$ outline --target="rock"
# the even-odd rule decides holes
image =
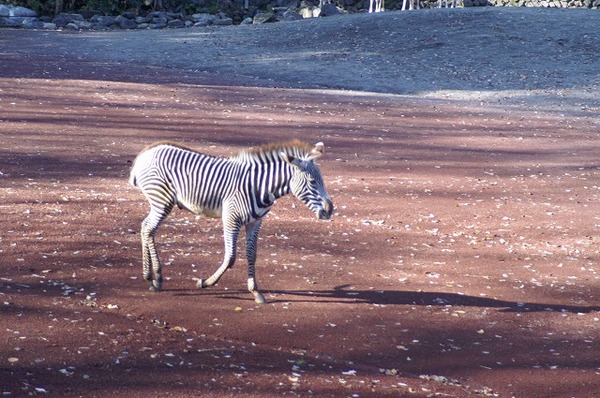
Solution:
[[[221,19],[216,19],[213,21],[213,25],[222,26],[226,26],[234,24],[232,18],[219,18]]]
[[[121,29],[133,29],[137,28],[137,24],[134,19],[130,19],[122,15],[115,17],[115,22],[118,24]]]
[[[333,4],[327,3],[321,7],[320,16],[323,17],[337,15],[341,14],[340,10]]]
[[[168,18],[165,16],[161,16],[163,17],[153,17],[151,24],[162,25],[165,27],[167,26]]]
[[[78,23],[77,24],[81,30],[89,30],[93,28],[94,24],[88,21],[82,21]]]
[[[99,16],[92,18],[92,22],[95,22],[101,27],[107,28],[111,26],[116,24],[116,18],[112,16]]]
[[[204,13],[198,13],[200,14],[196,14],[192,15],[192,21],[194,22],[194,26],[206,26],[210,25],[217,19],[216,16],[210,14]]]
[[[82,14],[74,13],[68,13],[70,14],[66,14],[69,19],[74,22],[86,21],[83,15]]]
[[[151,22],[152,21],[152,17],[148,15],[144,16],[138,16],[134,19],[137,24],[147,24]]]
[[[120,15],[123,17],[130,20],[134,20],[136,16],[135,12],[127,11],[125,12],[124,12]]]
[[[293,11],[289,10],[283,13],[283,21],[294,21],[303,19],[303,16],[298,13],[297,13]]]
[[[30,29],[41,29],[43,26],[43,22],[42,22],[36,17],[28,17],[24,18],[21,25],[23,28]]]
[[[241,21],[243,22],[239,23],[242,25],[249,25],[253,24],[253,19],[254,18],[248,17]]]
[[[178,19],[181,20],[185,17],[184,16],[182,13],[178,13],[168,12],[166,14],[167,19],[170,20]]]
[[[170,28],[182,28],[184,25],[183,21],[182,21],[179,19],[174,19],[169,21],[168,20],[167,26]]]
[[[167,27],[167,20],[165,19],[154,19],[152,23],[149,24],[149,28],[152,29],[162,29],[166,27]]]
[[[273,22],[275,21],[274,14],[273,12],[257,12],[253,19],[253,24],[260,24],[264,23]]]
[[[72,23],[77,23],[85,21],[84,17],[80,14],[66,13],[60,13],[51,21],[54,23],[59,27],[65,27],[67,24]]]
[[[154,11],[150,13],[149,16],[154,19],[157,18],[167,18],[167,16],[166,12],[160,11]]]
[[[41,29],[48,30],[55,30],[57,29],[57,25],[51,22],[43,22],[42,25]]]
[[[67,18],[66,14],[62,14],[62,13],[58,15],[51,21],[58,27],[62,27],[66,26],[69,22],[72,22]]]
[[[8,6],[9,8],[9,16],[14,17],[37,17],[37,13],[33,10],[25,7],[19,6]]]
[[[299,13],[302,18],[312,18],[313,16],[313,11],[312,7],[304,7],[300,9]]]
[[[0,17],[0,27],[21,27],[22,22],[24,18],[18,17]]]
[[[277,7],[283,7],[287,9],[294,9],[298,8],[299,4],[298,0],[276,0],[276,3]]]
[[[5,27],[17,28],[36,29],[41,28],[41,23],[37,17],[37,13],[31,9],[25,7],[9,5],[0,4],[0,26]]]
[[[83,17],[85,20],[89,20],[93,17],[98,15],[102,15],[103,14],[99,11],[95,10],[80,10],[79,12]]]
[[[196,13],[191,15],[191,19],[193,22],[197,22],[202,19],[206,17],[208,15],[210,14],[202,13]]]

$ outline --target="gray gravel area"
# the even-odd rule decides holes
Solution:
[[[423,97],[466,99],[520,104],[524,102],[560,108],[566,103],[575,108],[600,109],[600,42],[598,36],[600,10],[513,8],[438,9],[372,14],[358,14],[273,24],[164,30],[85,32],[81,33],[4,30],[0,33],[0,48],[4,57],[13,52],[50,57],[67,62],[126,63],[149,67],[165,67],[181,70],[183,80],[193,74],[217,78],[234,84],[305,88],[351,90]]]

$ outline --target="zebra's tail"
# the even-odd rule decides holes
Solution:
[[[137,180],[133,172],[130,173],[129,181],[130,185],[135,186],[137,186]]]
[[[131,169],[129,177],[129,184],[133,186],[137,186],[136,167],[136,163],[134,160],[134,163]]]

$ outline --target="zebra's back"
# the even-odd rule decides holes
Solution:
[[[152,205],[153,201],[171,207],[176,204],[196,214],[203,214],[213,217],[221,217],[223,201],[232,193],[232,184],[236,179],[231,177],[240,169],[227,158],[221,158],[203,154],[175,144],[165,143],[159,143],[149,147],[140,153],[136,159],[131,172],[130,181],[133,185],[139,187]]]

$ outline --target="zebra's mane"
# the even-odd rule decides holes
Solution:
[[[248,161],[248,160],[277,161],[281,159],[280,153],[283,152],[298,158],[305,158],[309,157],[313,148],[310,144],[296,139],[290,141],[275,143],[271,143],[244,149],[229,158],[233,160]],[[200,151],[178,143],[170,141],[160,141],[150,144],[141,151],[144,152],[158,146],[164,145],[176,147],[188,151],[194,152],[203,155],[212,156]]]
[[[171,146],[185,150],[193,152],[197,152],[200,153],[198,151],[194,149],[179,143],[174,142],[172,141],[165,140],[161,141],[158,141],[151,144],[145,147],[141,152],[144,152],[158,146],[164,145]]]
[[[242,150],[236,155],[232,156],[233,159],[244,160],[254,160],[258,159],[265,160],[278,161],[281,159],[280,154],[282,152],[300,158],[308,158],[313,148],[310,144],[296,139],[285,142],[271,143]]]

